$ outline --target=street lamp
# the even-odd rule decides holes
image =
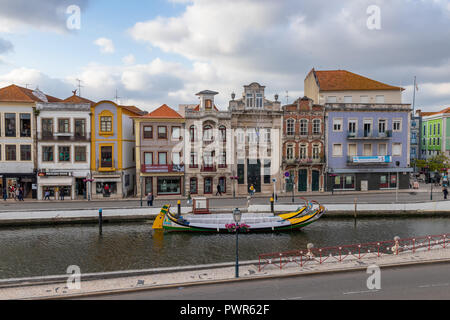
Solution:
[[[239,208],[235,208],[233,212],[233,217],[234,221],[236,224],[236,257],[235,276],[237,278],[239,278],[239,263],[238,244],[238,238],[239,228],[239,224],[241,220],[242,214]]]

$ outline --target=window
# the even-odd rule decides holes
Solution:
[[[219,187],[220,185],[220,190],[222,193],[226,193],[226,177],[220,177],[218,183]]]
[[[364,137],[371,137],[372,135],[372,120],[364,120],[364,125],[363,123],[364,131]]]
[[[172,139],[173,141],[177,141],[180,140],[181,136],[181,128],[179,127],[172,127]]]
[[[385,103],[385,99],[384,95],[377,95],[376,98],[376,103],[379,104]]]
[[[341,119],[333,119],[333,131],[336,132],[341,132],[342,130],[343,120]]]
[[[342,150],[342,144],[334,144],[333,147],[333,156],[335,157],[339,157],[343,155]]]
[[[320,158],[320,146],[316,144],[314,144],[312,150],[312,156],[313,160],[319,160]]]
[[[75,119],[75,137],[85,137],[86,135],[86,120],[84,119]]]
[[[158,178],[157,181],[157,188],[158,194],[180,194],[181,192],[181,178]]]
[[[300,122],[300,135],[308,135],[308,121],[305,119],[301,119]]]
[[[101,116],[100,119],[100,131],[103,132],[107,133],[112,132],[112,117],[110,116]]]
[[[300,159],[303,160],[307,159],[308,155],[307,149],[307,145],[303,144],[301,145],[300,146]]]
[[[190,181],[190,193],[193,194],[197,194],[198,192],[198,182],[197,178],[191,178]]]
[[[437,126],[437,135],[440,135],[440,123],[438,123]]]
[[[16,145],[5,145],[5,152],[6,156],[5,160],[8,161],[16,161]]]
[[[31,145],[20,145],[20,161],[31,161]]]
[[[265,136],[264,140],[266,143],[270,143],[271,141],[271,129],[266,129],[265,132]]]
[[[167,139],[167,127],[165,126],[158,126],[158,139]]]
[[[393,122],[393,131],[397,132],[401,132],[402,130],[402,120],[400,119],[394,119]]]
[[[327,99],[327,103],[336,103],[337,101],[337,97],[335,96],[328,96]]]
[[[205,100],[205,109],[207,110],[211,110],[212,108],[212,101],[210,99],[206,99],[208,100]]]
[[[393,143],[393,147],[392,145],[393,150],[392,150],[393,152],[393,156],[401,156],[402,154],[402,144],[400,143]]]
[[[352,96],[344,96],[344,103],[352,103]]]
[[[192,152],[191,151],[190,160],[190,167],[192,168],[196,168],[198,167],[197,158],[198,160],[197,153],[193,152]]]
[[[423,130],[423,135],[426,136],[426,130],[427,132],[426,128],[427,129],[426,125],[424,125]]]
[[[86,147],[75,146],[75,162],[86,162]]]
[[[42,125],[42,136],[45,137],[49,137],[53,136],[53,119],[42,119],[41,123]]]
[[[261,94],[256,94],[256,108],[263,108],[263,95]]]
[[[190,136],[190,141],[192,142],[196,141],[196,128],[195,126],[191,126],[189,130]]]
[[[143,129],[144,140],[145,139],[153,139],[153,127],[151,126],[145,126]]]
[[[165,152],[159,152],[158,155],[158,164],[161,165],[166,165],[167,163],[167,153]]]
[[[227,157],[226,151],[223,151],[221,154],[220,158],[219,156],[219,167],[226,168],[227,164],[227,162],[226,155]]]
[[[144,155],[144,164],[147,165],[153,165],[153,153],[151,152],[145,152]]]
[[[54,150],[53,146],[43,146],[42,149],[42,161],[45,162],[53,162],[54,160]]]
[[[313,134],[316,135],[321,134],[321,121],[318,119],[314,119],[313,122]]]
[[[181,163],[181,157],[179,152],[176,152],[172,153],[172,164],[175,165],[180,165]]]
[[[219,129],[220,136],[220,140],[223,142],[227,141],[226,140],[226,136],[227,132],[226,127],[222,126]]]
[[[204,193],[207,194],[211,194],[212,192],[212,178],[205,178],[204,181]]]
[[[113,147],[111,146],[102,146],[101,149],[101,168],[113,168]]]
[[[348,147],[348,156],[355,156],[359,155],[357,153],[357,145],[355,144],[349,144]]]
[[[378,147],[378,155],[381,156],[386,156],[387,154],[387,144],[379,144]]]
[[[294,158],[294,146],[291,144],[289,144],[288,146],[287,144],[286,155],[287,160],[293,160]]]
[[[59,162],[70,162],[70,154],[71,150],[70,146],[61,146],[58,148],[59,158]]]
[[[357,128],[357,120],[349,120],[348,127],[348,132],[351,134],[356,134]]]
[[[12,113],[5,113],[5,136],[8,137],[16,137],[16,114]]]
[[[295,120],[291,119],[288,119],[287,122],[286,131],[287,135],[289,135],[291,136],[295,134]]]
[[[203,164],[205,167],[209,167],[209,168],[213,166],[215,153],[214,151],[210,152],[204,152],[203,159]]]
[[[237,172],[238,176],[238,184],[244,184],[245,182],[245,164],[241,162],[245,161],[243,160],[238,160]]]
[[[213,140],[213,131],[212,126],[208,125],[205,125],[203,129],[203,141],[208,142],[214,141]]]
[[[248,108],[253,108],[253,94],[249,93],[246,96],[246,104]]]
[[[363,156],[372,156],[372,144],[364,144],[363,147]]]
[[[385,133],[386,131],[386,120],[382,119],[380,119],[378,124],[379,126],[378,130],[380,134],[381,133]]]
[[[360,96],[360,103],[367,104],[369,103],[369,97],[365,95],[364,96]]]
[[[31,114],[20,114],[20,136],[23,137],[31,137]]]
[[[58,133],[69,133],[70,131],[70,120],[68,119],[58,119]]]
[[[271,182],[271,160],[265,159],[264,162],[264,184],[270,184]]]

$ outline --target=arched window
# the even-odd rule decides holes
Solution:
[[[225,126],[220,126],[219,128],[220,140],[224,142],[226,141],[226,137],[227,131]]]
[[[321,133],[321,123],[320,119],[314,119],[313,122],[313,134],[317,135]]]
[[[295,133],[295,120],[293,119],[289,119],[287,120],[286,129],[286,134],[289,135],[294,135]]]
[[[300,122],[300,135],[308,135],[308,121],[305,119],[301,119]]]
[[[205,125],[203,129],[203,140],[206,141],[213,141],[213,129],[211,125]]]
[[[204,194],[212,194],[213,180],[213,179],[209,177],[204,179]]]
[[[197,178],[191,178],[190,181],[190,193],[193,194],[197,194],[198,192],[198,182]]]
[[[212,108],[212,101],[208,99],[206,100],[205,101],[205,109],[207,110],[211,110]]]
[[[219,180],[219,184],[221,193],[226,193],[226,177],[220,177]]]

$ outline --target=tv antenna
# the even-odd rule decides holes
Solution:
[[[116,88],[115,98],[115,102],[118,103],[118,102],[121,97],[118,96],[118,91]]]
[[[289,93],[290,92],[286,91],[286,104],[289,104]]]
[[[83,86],[81,85],[82,81],[83,80],[77,79],[76,80],[78,83],[78,94],[81,98],[81,88],[85,86]]]

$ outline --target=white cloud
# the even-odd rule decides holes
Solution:
[[[135,63],[135,56],[132,54],[130,54],[122,58],[123,63],[126,65],[131,65]]]
[[[98,39],[94,41],[94,44],[100,47],[101,52],[105,54],[113,54],[115,51],[115,49],[113,41],[110,39],[102,37],[103,38],[98,38]]]

